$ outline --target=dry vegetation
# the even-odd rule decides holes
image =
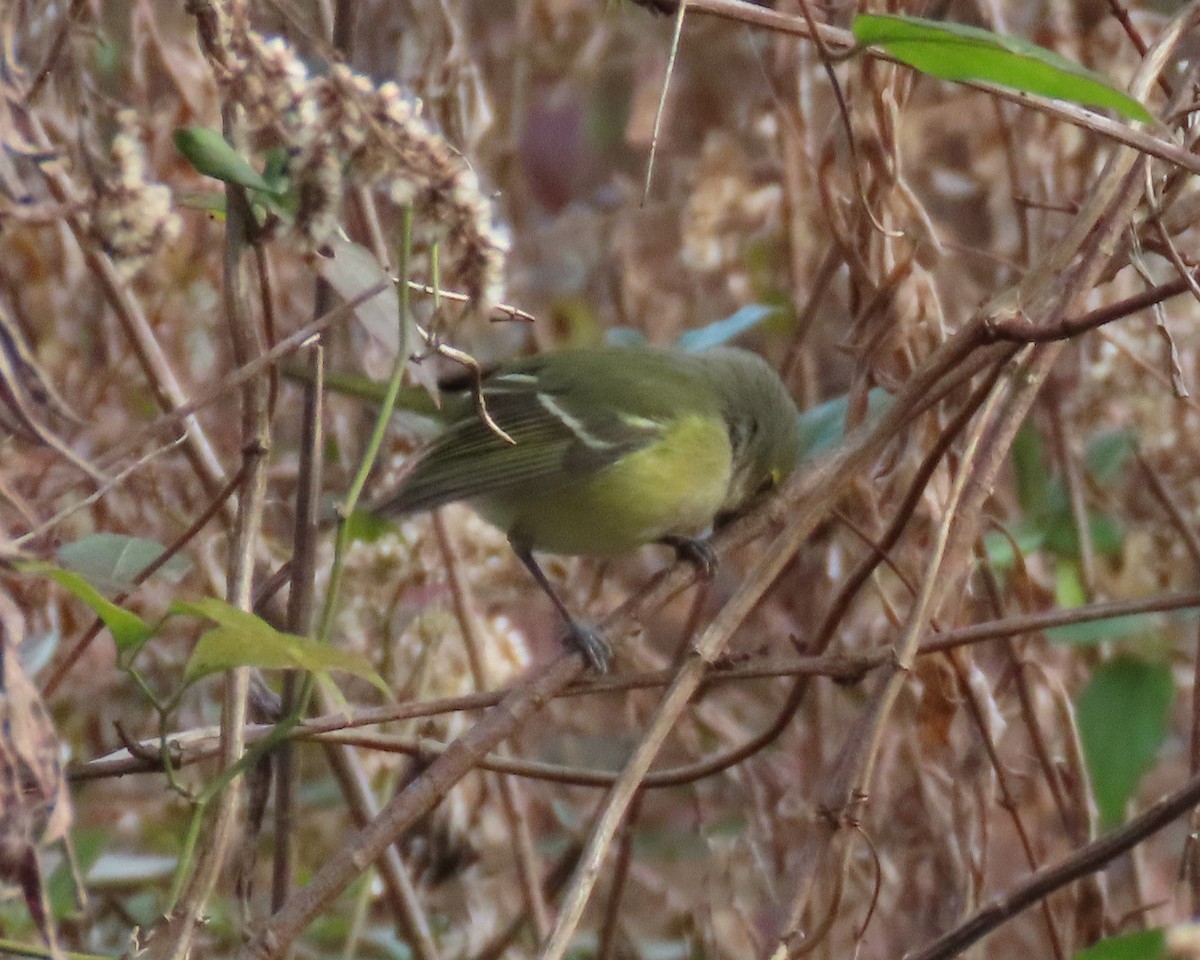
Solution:
[[[13,555],[53,560],[59,548],[103,531],[178,545],[189,566],[131,589],[125,605],[153,624],[174,600],[219,597],[246,609],[296,548],[296,582],[315,569],[313,601],[261,600],[267,621],[306,634],[330,587],[331,538],[297,525],[318,460],[326,503],[347,490],[372,427],[361,403],[331,395],[315,440],[304,392],[258,359],[316,318],[333,316],[323,337],[326,367],[387,377],[388,348],[319,287],[322,253],[336,227],[395,265],[403,203],[414,205],[413,279],[442,285],[469,294],[468,305],[414,294],[416,318],[480,361],[569,344],[596,344],[620,326],[662,345],[757,302],[779,311],[742,339],[779,368],[804,409],[844,396],[847,433],[763,513],[721,534],[721,570],[707,586],[656,549],[608,563],[550,561],[575,607],[605,624],[618,652],[612,677],[591,678],[556,646],[556,621],[496,532],[460,508],[375,531],[346,554],[333,640],[368,657],[396,696],[346,680],[344,706],[321,693],[325,747],[308,739],[216,790],[219,768],[241,749],[248,672],[207,677],[170,702],[204,622],[174,615],[135,656],[119,656],[87,606],[43,576],[5,574],[6,674],[0,872],[27,879],[24,850],[63,831],[51,721],[64,754],[88,901],[76,905],[57,846],[40,851],[63,947],[111,956],[148,942],[151,955],[405,957],[559,956],[572,934],[581,957],[768,957],[778,946],[817,957],[950,956],[968,942],[935,943],[982,915],[980,955],[1066,957],[1108,935],[1181,923],[1200,909],[1200,873],[1185,842],[1200,760],[1194,617],[1150,612],[1067,641],[1020,617],[1057,611],[1084,617],[1115,600],[1197,604],[1200,492],[1195,194],[1188,170],[1120,143],[1087,112],[1013,102],[860,55],[833,64],[846,118],[797,0],[779,0],[774,21],[738,0],[697,0],[684,19],[647,198],[643,191],[675,19],[622,0],[501,0],[134,2],[0,3],[0,294],[4,438],[0,453],[0,523]],[[1029,37],[1132,88],[1166,123],[1143,138],[1190,145],[1197,24],[1170,4],[911,2],[904,9]],[[239,190],[225,219],[171,139],[177,127],[224,125],[257,169],[282,144],[303,187],[292,222],[252,231]],[[1129,842],[1111,851],[1093,843],[1121,819],[1097,804],[1087,767],[1128,760],[1141,740],[1157,758],[1129,801]],[[1011,916],[980,911],[1042,869],[1067,862],[1079,875],[1055,875]],[[4,941],[40,942],[17,888],[0,913]],[[200,795],[209,800],[173,906],[167,896]],[[844,31],[853,10],[813,3],[809,15]],[[1189,789],[1159,820],[1137,820],[1160,796]],[[872,388],[894,397],[882,420],[866,415]],[[157,737],[186,735],[163,773]],[[384,458],[412,450],[412,434],[396,427]],[[845,33],[827,32],[824,54],[844,53]],[[435,700],[505,690],[454,707]],[[15,656],[45,696],[45,718]],[[986,636],[951,629],[999,620]],[[426,356],[416,373],[455,366]]]

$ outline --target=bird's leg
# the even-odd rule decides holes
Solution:
[[[659,538],[659,543],[674,549],[678,559],[692,563],[696,566],[705,579],[712,579],[719,562],[709,540],[670,535]]]
[[[510,543],[515,553],[537,583],[550,599],[567,625],[566,645],[582,655],[589,666],[598,673],[607,673],[612,651],[599,631],[576,620],[553,588],[528,547],[519,544],[510,538]]]

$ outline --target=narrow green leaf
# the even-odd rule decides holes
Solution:
[[[321,642],[279,631],[257,616],[214,598],[206,598],[196,601],[178,602],[172,605],[173,612],[198,616],[213,621],[217,627],[204,633],[193,650],[185,669],[185,682],[190,683],[208,675],[237,667],[249,666],[264,669],[300,669],[319,675],[332,671],[346,672],[368,681],[390,697],[390,690],[366,658],[357,652],[340,649]]]
[[[1174,691],[1170,666],[1153,664],[1128,657],[1122,657],[1100,665],[1095,671],[1089,684],[1079,695],[1077,708],[1081,738],[1097,804],[1104,826],[1111,827],[1123,821],[1128,803],[1144,774],[1149,770],[1166,735],[1168,715]]]
[[[213,219],[223,222],[226,218],[226,198],[224,193],[208,191],[178,191],[173,194],[173,200],[176,206],[181,208],[198,210],[207,214]]]
[[[222,627],[241,631],[252,636],[276,634],[276,630],[259,616],[234,606],[226,601],[213,597],[206,597],[195,600],[181,600],[173,602],[170,609],[173,613],[198,617],[210,620]]]
[[[1106,938],[1075,954],[1075,960],[1164,960],[1168,955],[1166,945],[1166,931],[1161,928],[1147,930]]]
[[[57,551],[56,558],[62,567],[80,574],[101,590],[115,593],[132,585],[134,578],[144,569],[160,557],[166,548],[154,540],[109,533],[97,533],[63,545]],[[177,554],[169,559],[156,574],[176,583],[191,567],[190,561],[184,556]]]
[[[774,314],[778,312],[777,308],[760,304],[751,304],[743,307],[730,316],[700,328],[687,331],[679,337],[677,344],[683,351],[695,353],[728,343],[741,334],[755,327]]]
[[[22,572],[45,576],[57,583],[87,605],[102,620],[113,636],[117,649],[122,652],[138,646],[152,635],[153,629],[137,615],[111,602],[80,574],[66,570],[49,563],[39,561],[19,564],[16,568]]]
[[[365,657],[353,651],[344,650],[316,641],[280,632],[267,636],[227,627],[218,627],[203,633],[194,649],[185,669],[185,682],[190,683],[209,675],[237,667],[249,666],[267,670],[278,669],[297,669],[323,675],[331,671],[345,672],[368,681],[390,697],[390,690]]]
[[[1155,118],[1136,100],[1112,86],[1107,79],[1047,49],[1020,38],[995,34],[989,31],[960,24],[902,16],[862,15],[855,18],[852,30],[859,44],[876,46],[903,63],[938,78],[953,81],[981,81],[1032,94],[1112,110],[1129,119],[1150,122]]]
[[[176,147],[198,172],[224,182],[235,184],[268,194],[278,194],[278,190],[264,179],[236,149],[217,131],[202,126],[175,129],[173,139]]]

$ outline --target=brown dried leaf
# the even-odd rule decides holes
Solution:
[[[65,782],[58,757],[58,741],[52,724],[38,693],[15,655],[15,646],[9,640],[18,621],[7,615],[3,616],[5,638],[0,644],[0,878],[20,885],[31,916],[48,945],[57,953],[56,939],[37,855],[37,846],[64,838],[71,822],[71,809]],[[6,615],[16,611],[7,596],[0,605]]]
[[[921,744],[925,749],[948,746],[950,741],[950,728],[958,708],[958,699],[954,671],[945,659],[937,657],[925,657],[917,660],[914,671],[920,682],[920,698],[917,711],[917,727]]]

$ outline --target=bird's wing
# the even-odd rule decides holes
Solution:
[[[422,455],[391,498],[377,509],[386,513],[409,513],[526,486],[533,495],[598,471],[661,437],[664,431],[658,422],[617,411],[600,409],[568,390],[547,390],[531,375],[515,373],[492,378],[485,386],[484,396],[490,417],[515,443],[508,443],[484,422],[475,408],[468,404],[466,413],[450,424]]]

